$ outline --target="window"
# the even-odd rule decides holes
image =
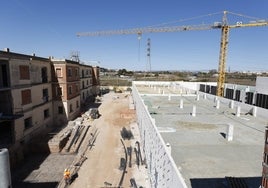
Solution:
[[[30,78],[29,66],[21,65],[19,66],[20,74],[20,79],[25,80],[29,80]]]
[[[44,102],[48,102],[48,97],[49,99],[48,94],[48,89],[43,89],[43,100]]]
[[[79,73],[78,68],[76,68],[75,71],[75,75],[77,78],[78,75],[78,71]]]
[[[69,111],[70,113],[73,112],[72,104],[70,104],[70,110]]]
[[[48,118],[49,116],[49,109],[45,109],[47,110],[44,110],[44,119]]]
[[[24,120],[24,128],[27,129],[28,129],[33,126],[32,123],[32,118],[30,117],[25,119]]]
[[[76,107],[79,108],[79,101],[76,101]]]
[[[41,69],[42,83],[47,83],[48,82],[47,69],[48,68],[44,67]]]
[[[30,104],[31,102],[31,90],[29,89],[25,90],[22,90],[21,93],[21,97],[22,105]]]
[[[68,76],[71,77],[72,75],[72,69],[70,68],[68,68]]]
[[[56,96],[62,96],[62,87],[57,87],[56,94]]]
[[[72,86],[69,86],[68,89],[68,94],[70,94],[71,96],[72,92]]]
[[[88,75],[88,70],[86,70],[86,75]]]
[[[59,106],[58,109],[58,114],[63,114],[63,106]]]
[[[0,61],[1,65],[0,63],[0,76],[1,74],[0,78],[1,76],[0,81],[0,87],[7,87],[9,86],[8,71],[7,62],[3,61]],[[5,64],[2,64],[3,63]]]
[[[87,81],[87,86],[88,84],[88,79]]]
[[[62,77],[62,69],[60,68],[56,68],[56,76],[58,77]]]

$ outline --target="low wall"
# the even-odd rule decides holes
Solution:
[[[157,129],[155,124],[155,120],[151,117],[149,112],[143,101],[140,96],[134,83],[133,82],[132,91],[132,95],[137,115],[137,120],[141,137],[141,147],[144,151],[148,170],[150,179],[151,187],[158,188],[187,188],[185,182],[177,168],[177,167],[174,161],[166,147],[165,143]]]
[[[206,95],[206,98],[209,100],[215,100],[216,97],[220,102],[221,103],[226,105],[230,105],[230,104],[232,100],[234,104],[234,108],[237,108],[235,107],[240,106],[241,110],[241,113],[252,113],[254,108],[256,108],[256,117],[258,117],[262,118],[267,119],[268,115],[268,109],[263,108],[252,105],[247,104],[242,102],[240,102],[225,98],[216,96],[214,95],[202,92],[199,91],[200,97],[203,97],[201,96]]]

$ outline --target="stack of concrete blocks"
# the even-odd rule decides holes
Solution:
[[[166,187],[186,188],[187,187],[184,180],[177,167],[174,161],[166,147],[166,145],[156,127],[154,119],[152,119],[148,110],[143,101],[139,95],[135,85],[133,87],[132,93],[134,101],[135,101],[137,117],[138,124],[141,137],[141,143],[140,141],[142,147],[145,152],[145,156],[151,184],[151,187],[159,188]]]
[[[82,130],[81,131],[81,127],[83,120],[83,118],[78,118],[74,121],[74,125],[72,129],[72,133],[64,149],[64,152],[69,152],[73,153],[74,151],[75,145],[74,145],[77,140],[78,139],[80,135]]]
[[[65,146],[66,142],[68,141],[69,137],[70,136],[72,131],[70,127],[71,126],[67,126],[66,128],[61,131],[55,136],[51,139],[49,140],[48,145],[50,152],[51,153],[57,153],[61,152],[61,151]],[[73,123],[71,122],[70,121],[68,125]]]

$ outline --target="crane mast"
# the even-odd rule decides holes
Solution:
[[[216,95],[219,96],[223,96],[224,92],[225,74],[226,60],[228,43],[229,33],[229,28],[227,25],[227,18],[226,11],[224,11],[224,13],[222,23],[223,23],[221,37],[220,52],[219,59],[218,72],[217,89]]]
[[[216,95],[219,96],[223,96],[224,94],[225,73],[226,65],[226,61],[228,42],[230,29],[235,28],[251,27],[262,26],[268,26],[268,21],[262,20],[258,22],[245,23],[239,22],[238,22],[234,25],[228,25],[227,20],[227,11],[224,11],[223,14],[222,23],[210,25],[201,24],[201,25],[176,26],[162,27],[153,27],[135,28],[129,29],[113,30],[103,31],[85,32],[81,32],[77,33],[78,38],[79,37],[86,36],[96,36],[119,35],[123,35],[136,34],[140,36],[144,33],[152,33],[175,32],[187,31],[198,30],[204,30],[217,29],[221,29],[221,36],[220,51],[218,69],[217,90]]]

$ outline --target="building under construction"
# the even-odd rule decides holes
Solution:
[[[256,87],[228,84],[224,84],[223,96],[217,96],[217,83],[195,82],[150,82],[146,81],[140,82],[133,82],[130,106],[135,107],[140,136],[139,140],[143,162],[146,166],[151,187],[175,187],[210,188],[257,187],[262,186],[267,188],[267,134],[268,98],[267,77],[257,77]],[[10,155],[9,159],[12,165],[23,159],[24,155],[32,149],[27,143],[35,137],[39,137],[53,128],[65,124],[79,116],[87,100],[99,93],[98,67],[85,66],[70,60],[56,60],[52,58],[43,58],[32,55],[19,54],[8,51],[1,51],[0,55],[1,75],[0,84],[1,88],[0,93],[1,107],[0,122],[1,148],[8,148]],[[8,163],[6,151],[1,149],[0,154],[3,167],[8,169]],[[52,152],[58,151],[55,147]]]
[[[133,96],[136,107],[138,122],[141,134],[143,137],[141,142],[144,148],[152,186],[161,187],[187,187],[200,188],[210,187],[214,188],[225,187],[231,188],[238,187],[267,187],[267,157],[266,150],[267,139],[266,131],[268,110],[267,109],[267,86],[264,86],[268,78],[258,77],[256,87],[233,85],[225,85],[224,93],[224,97],[216,96],[216,83],[170,82],[134,82],[133,87]],[[171,157],[167,156],[171,153]]]

